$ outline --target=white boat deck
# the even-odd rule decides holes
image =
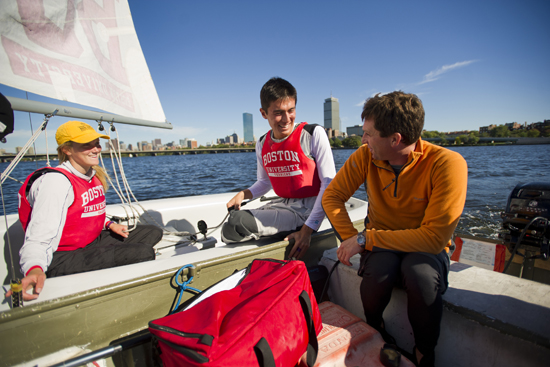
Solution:
[[[266,240],[253,241],[238,245],[227,245],[221,241],[219,228],[208,234],[208,240],[204,242],[202,233],[197,236],[199,242],[174,245],[179,240],[187,240],[187,238],[168,235],[157,245],[157,260],[142,263],[48,279],[38,300],[25,302],[26,307],[38,302],[53,301],[66,295],[88,291],[94,292],[94,289],[139,278],[149,274],[153,275],[182,266],[257,248],[266,244]],[[146,201],[141,203],[148,213],[139,215],[139,221],[173,228],[177,231],[197,232],[197,222],[204,219],[210,228],[218,226],[227,214],[226,203],[235,195],[233,193]],[[24,234],[16,215],[9,215],[8,219],[11,244],[15,259],[16,273],[20,278],[18,252],[23,242]],[[348,203],[348,212],[353,221],[365,218],[367,211],[367,202],[352,198]],[[5,284],[9,282],[10,276],[9,251],[5,243],[4,252],[5,265],[0,270],[0,277]],[[120,204],[107,206],[107,214],[111,216],[128,217],[127,210]],[[255,200],[243,208],[252,209],[265,204],[259,200]],[[0,305],[0,312],[10,309],[9,300],[3,299]],[[326,218],[318,231],[330,229],[330,224]],[[9,285],[4,285],[4,291],[9,290]],[[275,196],[271,191],[266,197]]]

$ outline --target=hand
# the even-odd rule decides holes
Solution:
[[[109,230],[125,238],[129,237],[127,236],[129,235],[127,226],[116,223],[113,222],[109,227]]]
[[[247,189],[242,191],[241,191],[234,196],[226,205],[228,209],[232,207],[236,210],[240,210],[242,201],[246,199],[252,199],[252,193]]]
[[[337,256],[341,263],[346,264],[344,265],[352,266],[349,260],[353,256],[358,253],[362,252],[363,250],[357,242],[357,234],[356,236],[351,237],[341,243],[337,251]]]
[[[287,236],[284,240],[289,241],[290,239],[294,239],[295,243],[289,254],[289,258],[295,257],[297,259],[301,259],[306,253],[310,246],[311,238],[311,234],[313,233],[313,229],[312,229],[306,225],[303,225],[300,231],[291,234]]]
[[[44,286],[46,278],[45,274],[41,268],[34,268],[29,272],[27,276],[22,279],[21,283],[23,291],[23,300],[26,301],[37,299]],[[5,295],[6,298],[12,296],[12,292],[10,289]],[[28,294],[26,291],[32,287],[33,289],[33,294]]]

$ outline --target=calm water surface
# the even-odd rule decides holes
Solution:
[[[459,153],[467,160],[469,172],[467,202],[458,228],[461,232],[496,237],[501,224],[500,214],[505,208],[508,196],[516,184],[538,181],[550,182],[550,145],[530,145],[528,146],[501,146],[453,147],[449,149]],[[250,186],[256,180],[256,168],[255,153],[230,153],[226,154],[202,154],[196,155],[123,158],[124,170],[136,198],[140,200],[200,195],[229,192],[237,192]],[[4,200],[7,213],[15,213],[17,209],[17,194],[20,184],[9,179],[3,184]],[[46,162],[23,162],[13,171],[11,176],[21,181],[38,167],[44,166]],[[342,166],[353,150],[335,150],[334,155],[337,170]],[[121,202],[113,189],[107,192],[107,203],[116,203]],[[366,194],[362,186],[353,196],[366,200]],[[4,170],[9,163],[0,163],[0,170]],[[112,164],[106,160],[106,165],[109,171]],[[57,162],[53,161],[51,165],[55,166]]]

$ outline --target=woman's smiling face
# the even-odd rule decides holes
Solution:
[[[86,174],[92,166],[99,165],[99,155],[102,149],[98,138],[90,142],[81,144],[80,143],[73,142],[72,145],[66,152],[69,158],[70,163],[81,173]]]

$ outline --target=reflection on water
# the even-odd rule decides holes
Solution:
[[[458,227],[461,232],[492,237],[496,237],[500,226],[500,214],[505,208],[508,196],[516,184],[538,181],[550,182],[550,145],[530,145],[532,146],[456,147],[450,148],[461,154],[467,161],[469,170],[467,199],[465,208]],[[256,180],[256,169],[255,153],[226,153],[224,154],[205,154],[178,156],[166,156],[123,158],[124,170],[136,198],[140,200],[200,195],[229,192],[237,192],[248,187]],[[15,213],[17,209],[17,194],[20,184],[9,179],[3,185],[4,199],[8,213]],[[44,166],[45,162],[23,162],[13,171],[12,176],[22,181],[38,167]],[[336,169],[340,168],[354,150],[335,150],[334,154]],[[121,201],[112,189],[107,192],[107,203],[116,203]],[[366,200],[366,194],[362,186],[353,196]],[[8,163],[1,163],[0,168],[3,172]],[[110,161],[105,160],[108,170],[111,166]]]

